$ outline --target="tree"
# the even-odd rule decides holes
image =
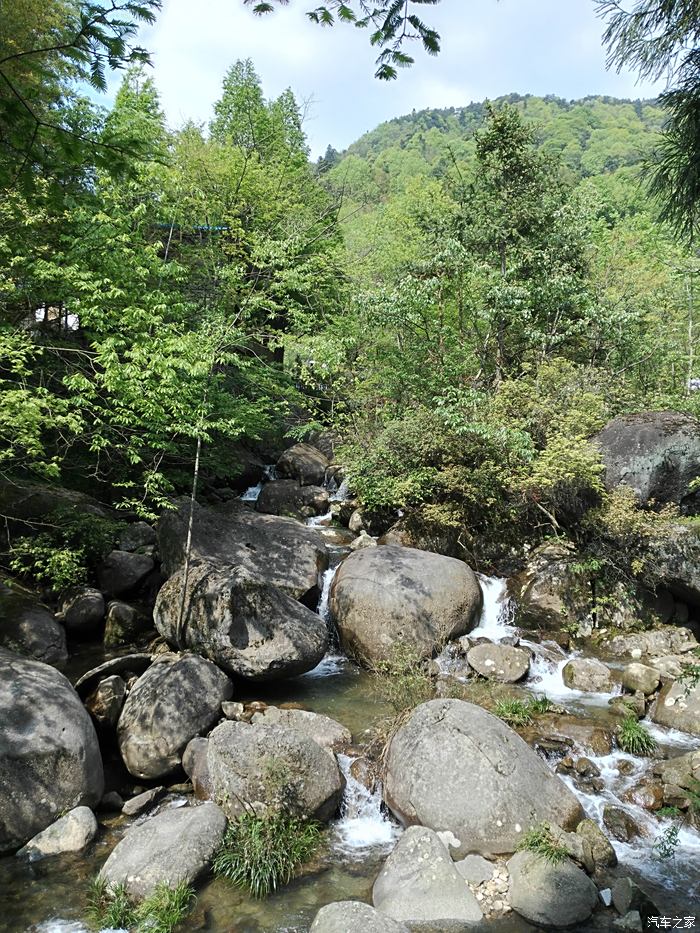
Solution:
[[[414,59],[404,51],[404,42],[418,40],[429,55],[437,55],[440,50],[440,38],[438,33],[424,22],[416,13],[416,7],[427,5],[436,6],[442,0],[339,0],[331,0],[307,12],[308,18],[314,23],[325,26],[333,26],[336,21],[352,24],[359,28],[369,28],[371,32],[370,40],[372,45],[381,49],[376,61],[377,69],[375,76],[383,81],[397,78],[398,70],[414,63]],[[272,12],[276,5],[287,5],[290,0],[243,0],[244,4],[253,8],[253,12],[260,15]]]
[[[76,94],[75,88],[81,82],[87,82],[100,92],[106,89],[105,69],[121,69],[132,63],[148,61],[148,54],[134,41],[141,24],[153,22],[161,0],[112,0],[108,2],[61,0],[21,0],[0,5],[0,188],[21,182],[26,184],[39,175],[65,173],[87,162],[106,161],[128,149],[128,140],[98,140],[98,122],[92,108]]]
[[[636,0],[632,9],[625,9],[619,0],[596,0],[600,14],[608,20],[604,41],[609,48],[609,63],[619,69],[625,66],[635,67],[643,78],[658,79],[666,75],[668,88],[659,98],[661,105],[668,111],[669,119],[656,152],[648,165],[650,191],[660,200],[662,217],[685,239],[692,241],[700,228],[700,47],[700,2],[695,0]]]

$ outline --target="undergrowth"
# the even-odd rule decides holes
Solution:
[[[136,933],[171,933],[184,919],[191,909],[196,898],[193,888],[183,882],[172,888],[165,883],[158,884],[152,893],[139,904],[133,904],[124,885],[109,886],[105,880],[96,877],[91,884],[88,900],[87,916],[94,929],[121,929],[132,930]]]
[[[558,843],[548,825],[543,822],[527,831],[517,846],[517,851],[527,851],[532,852],[553,864],[557,864],[567,857],[568,853],[565,847]]]
[[[248,890],[255,897],[264,897],[291,879],[298,868],[314,854],[321,840],[322,828],[319,823],[277,812],[259,816],[252,812],[248,812],[230,824],[214,863],[214,874]]]
[[[635,716],[626,716],[619,728],[617,735],[617,741],[620,748],[625,752],[630,754],[648,756],[656,749],[657,743],[647,730],[637,720]]]

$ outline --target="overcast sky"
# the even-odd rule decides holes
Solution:
[[[340,150],[384,120],[426,107],[458,106],[512,92],[557,95],[569,99],[595,94],[637,98],[654,95],[661,87],[637,83],[634,74],[607,71],[601,41],[602,27],[592,0],[445,0],[436,8],[425,7],[425,19],[442,34],[442,53],[434,59],[415,48],[416,64],[391,83],[373,79],[375,51],[369,45],[367,31],[341,25],[327,30],[308,22],[303,12],[317,5],[317,0],[291,0],[290,6],[263,18],[256,17],[238,0],[165,0],[155,26],[146,31],[142,41],[152,51],[155,78],[169,122],[175,128],[188,119],[207,123],[225,71],[236,59],[251,57],[262,79],[265,95],[272,98],[289,86],[307,106],[305,127],[314,157],[321,153],[329,143]]]

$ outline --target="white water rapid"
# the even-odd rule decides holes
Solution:
[[[383,811],[381,787],[378,783],[373,793],[352,775],[351,768],[355,759],[339,753],[338,761],[346,783],[340,818],[334,824],[335,837],[334,848],[347,857],[362,859],[369,849],[384,849],[388,852],[400,834],[400,827]]]
[[[266,482],[276,479],[276,464],[269,464],[264,467],[264,472],[263,477],[257,485],[249,487],[240,497],[240,501],[251,502],[257,502],[263,487]]]

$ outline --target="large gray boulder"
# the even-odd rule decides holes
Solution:
[[[530,653],[524,649],[502,644],[480,643],[471,648],[467,654],[467,660],[471,668],[486,679],[504,683],[514,683],[524,678],[528,673],[530,666]]]
[[[322,486],[324,482],[326,471],[330,463],[327,457],[317,448],[305,443],[298,443],[284,452],[277,462],[276,468],[278,476],[291,478],[298,481],[302,486]]]
[[[340,805],[344,783],[335,759],[316,742],[297,731],[283,726],[228,721],[219,725],[210,735],[206,750],[206,770],[213,795],[230,819],[235,819],[251,807],[255,809],[284,809],[305,817],[326,821],[334,815]]]
[[[235,568],[245,572],[252,579],[277,587],[292,597],[314,607],[318,599],[318,579],[328,564],[328,549],[318,529],[305,526],[293,519],[256,513],[237,501],[214,508],[206,508],[195,504],[193,522],[191,556],[192,562],[207,561],[223,568]],[[158,541],[164,572],[169,576],[175,573],[184,562],[190,507],[189,499],[178,499],[175,509],[164,512],[158,522]]]
[[[383,546],[356,551],[342,563],[335,576],[331,592],[330,608],[344,648],[357,660],[368,665],[390,659],[397,643],[403,642],[423,658],[436,653],[444,642],[471,631],[478,619],[482,604],[481,588],[473,571],[462,561],[420,550],[396,546]]]
[[[656,700],[651,709],[650,714],[652,720],[661,725],[695,735],[700,736],[700,684],[693,687],[681,681],[674,681],[666,684],[662,687]]]
[[[190,567],[185,584],[185,571],[181,569],[168,579],[159,592],[154,610],[154,621],[157,629],[172,645],[191,649],[208,658],[232,674],[256,681],[268,681],[297,675],[313,669],[324,656],[328,643],[328,629],[324,620],[279,587],[266,583],[242,568],[227,568],[207,562],[199,562]],[[185,625],[180,625],[181,615]]]
[[[255,713],[252,718],[253,724],[278,724],[290,729],[296,730],[314,740],[317,744],[333,753],[341,750],[352,742],[352,734],[348,729],[330,717],[309,711],[298,709],[283,709],[278,707],[270,706],[263,711]]]
[[[87,847],[97,834],[98,830],[97,821],[92,811],[87,806],[80,806],[71,810],[29,841],[24,847],[17,852],[17,856],[33,861],[49,856],[80,851]]]
[[[594,658],[574,658],[565,665],[562,671],[562,678],[564,683],[568,688],[585,692],[602,693],[610,693],[615,689],[619,682],[614,672],[602,662]]]
[[[515,603],[516,613],[515,620],[520,627],[528,629],[560,630],[563,624],[582,623],[593,610],[593,593],[590,580],[579,568],[580,559],[573,547],[556,543],[548,543],[537,548],[533,551],[524,569],[508,581],[508,590]]]
[[[330,904],[322,908],[317,914],[311,926],[310,933],[409,933],[408,927],[382,914],[369,905],[355,901],[345,901]]]
[[[165,654],[158,657],[131,689],[119,717],[117,732],[120,751],[125,764],[130,773],[137,777],[151,780],[166,776],[180,766],[185,747],[194,736],[209,729],[221,716],[221,703],[232,696],[232,684],[228,677],[211,662],[196,655]]]
[[[111,729],[116,728],[127,694],[126,682],[118,675],[113,675],[102,680],[95,689],[87,698],[85,702],[86,707],[99,727]]]
[[[315,485],[303,486],[293,479],[271,481],[264,485],[256,504],[257,511],[262,513],[301,519],[309,518],[327,513],[330,507],[330,498],[327,490]]]
[[[67,630],[70,635],[77,638],[93,636],[100,627],[104,619],[105,613],[105,601],[102,593],[95,588],[84,586],[75,589],[64,598],[61,605],[60,614]]]
[[[533,852],[522,851],[515,854],[506,864],[510,875],[509,900],[512,908],[528,921],[539,926],[560,930],[587,921],[598,901],[598,892],[595,885],[584,871],[567,858],[555,863]]]
[[[167,809],[141,823],[132,826],[113,850],[98,875],[112,888],[123,884],[131,898],[142,899],[149,896],[160,883],[172,888],[181,883],[193,884],[207,871],[221,843],[226,827],[226,819],[222,811],[211,801],[197,806],[178,809]]]
[[[67,659],[66,634],[64,627],[47,608],[27,594],[0,582],[0,648],[47,663],[54,664],[63,662]]]
[[[507,725],[481,707],[458,700],[434,700],[418,706],[407,722],[395,733],[388,748],[384,789],[386,802],[399,819],[408,825],[424,825],[436,831],[451,831],[459,842],[454,853],[456,859],[473,852],[488,856],[513,852],[526,831],[543,820],[555,823],[565,829],[573,829],[584,815],[577,799],[536,753]]]
[[[97,580],[101,591],[113,597],[118,597],[134,591],[141,585],[154,568],[154,560],[147,555],[118,550],[113,550],[104,560],[97,570]]]
[[[697,512],[698,496],[689,489],[691,482],[700,475],[700,422],[692,416],[674,411],[648,411],[635,414],[619,416],[609,423],[595,438],[605,465],[605,482],[608,489],[623,484],[631,488],[641,503],[645,504],[652,501],[657,504],[672,502],[680,505],[683,510],[693,514]]]
[[[0,650],[0,817],[0,854],[14,851],[56,820],[61,813],[82,805],[93,807],[99,803],[104,789],[103,769],[97,737],[91,719],[68,680],[52,667]]]
[[[373,886],[373,904],[381,912],[396,920],[412,924],[424,922],[459,921],[467,927],[482,920],[483,915],[478,902],[455,865],[445,845],[434,831],[416,826],[410,828],[402,835],[383,867]]]

